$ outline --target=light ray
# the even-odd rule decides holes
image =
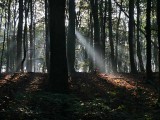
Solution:
[[[88,39],[83,36],[80,32],[76,30],[75,33],[76,36],[79,41],[86,49],[88,54],[92,60],[95,60],[95,63],[98,68],[95,68],[100,70],[98,71],[102,71],[103,65],[104,67],[104,62],[101,57],[100,54],[101,53],[99,53],[90,45],[88,41],[90,41]]]

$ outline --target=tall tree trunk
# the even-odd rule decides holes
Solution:
[[[143,59],[142,61],[141,47],[140,40],[139,39],[140,33],[139,28],[140,30],[140,17],[139,19],[140,15],[140,8],[139,3],[140,5],[140,0],[138,0],[136,1],[137,9],[137,54],[140,66],[141,73],[142,72],[146,71],[144,69]]]
[[[135,65],[134,54],[134,46],[133,42],[134,38],[133,34],[134,30],[133,31],[134,27],[134,0],[129,0],[129,46],[130,60],[131,69],[131,73],[137,73],[137,70]]]
[[[6,72],[9,72],[9,69],[11,69],[10,62],[10,36],[9,38],[10,30],[10,25],[11,11],[11,0],[9,0],[7,1],[8,5],[8,18],[7,31],[7,59],[6,68]]]
[[[21,64],[21,69],[24,73],[24,63],[26,59],[27,51],[26,47],[27,45],[26,46],[27,40],[27,21],[29,9],[28,0],[25,0],[24,7],[25,5],[25,23],[24,27],[23,40],[23,58]]]
[[[158,95],[159,93],[158,98],[158,105],[160,108],[160,1],[158,0],[157,1],[157,18],[158,32],[158,39],[159,53],[159,88],[158,91],[159,89],[158,93],[159,91]]]
[[[105,28],[106,30],[106,25],[107,11],[107,0],[105,0],[104,7],[104,12],[103,9],[103,0],[101,0],[100,8],[100,12],[101,24],[101,43],[102,57],[103,63],[104,65],[102,67],[102,72],[105,72],[105,43],[106,35],[106,31]]]
[[[4,32],[4,36],[2,37],[4,37],[3,41],[2,50],[1,56],[0,67],[0,73],[1,75],[3,62],[4,52],[6,39],[6,9],[5,12],[5,20],[4,27],[5,25]]]
[[[16,53],[17,52],[17,48],[16,39],[17,41],[16,34],[16,14],[17,4],[17,0],[15,0],[14,3],[14,18],[13,16],[14,21],[14,25],[13,28],[14,26],[13,39],[13,52]],[[17,54],[15,55],[13,55],[13,68],[14,72],[15,72],[17,68],[16,69],[17,64],[16,59]]]
[[[90,45],[93,49],[93,20],[92,22],[93,18],[92,16],[93,16],[91,12],[90,13],[90,39],[91,37],[90,41]],[[89,65],[89,71],[92,72],[93,72],[94,64],[93,66],[94,62],[91,56],[89,56],[89,62],[90,60]]]
[[[50,70],[49,77],[50,89],[54,92],[60,93],[64,93],[68,92],[68,71],[67,64],[66,51],[66,47],[65,30],[65,0],[49,0],[50,16],[50,54]]]
[[[34,50],[33,45],[33,2],[34,1],[30,0],[30,24],[29,28],[30,36],[30,57],[28,58],[30,58],[29,62],[29,66],[28,71],[31,72],[32,72],[33,60],[33,48]]]
[[[68,70],[70,74],[71,74],[75,72],[74,63],[75,65],[75,0],[69,0],[69,22],[68,31],[67,46],[67,52],[68,66]]]
[[[109,39],[110,43],[111,55],[111,63],[113,72],[116,72],[117,71],[115,65],[115,59],[114,55],[115,57],[114,52],[114,45],[112,31],[112,1],[110,0],[108,2],[109,6],[108,10],[109,14],[108,13],[109,17]]]
[[[94,48],[97,53],[101,56],[100,43],[100,30],[99,26],[98,11],[98,1],[96,0],[90,0],[92,13],[94,22],[94,47],[96,48]],[[97,61],[97,59],[95,59],[95,55],[94,54],[95,64],[94,62],[95,66],[94,64],[95,68],[96,69],[100,69],[100,67],[101,67],[103,66],[98,66],[98,64],[96,63],[101,62],[103,61]]]
[[[48,4],[48,0],[45,0],[45,32],[46,30],[45,35],[45,43],[46,41],[45,45],[46,43],[45,47],[45,51],[46,49],[45,54],[46,58],[44,59],[46,59],[46,63],[47,71],[49,72],[50,67],[49,66],[49,20],[48,22],[49,18],[49,11],[48,6],[49,8]]]
[[[121,15],[122,11],[120,10],[119,12],[117,25],[116,32],[116,46],[115,50],[116,48],[115,53],[115,59],[116,67],[117,71],[121,72],[120,71],[120,66],[118,66],[118,65],[119,61],[120,61],[118,56],[119,56],[118,52],[119,46],[119,25],[121,20],[120,16],[121,18]],[[121,7],[122,5],[123,0],[121,0]],[[118,69],[117,68],[118,67]]]
[[[23,0],[19,0],[19,21],[18,25],[17,38],[17,67],[16,71],[20,71],[20,67],[22,58],[22,37],[23,23]]]
[[[34,73],[36,69],[36,13],[37,9],[35,3],[36,5],[36,0],[34,2],[34,13],[33,26],[33,56],[34,60],[31,62],[35,63],[33,64],[34,68]]]
[[[149,0],[147,0],[147,4],[146,15],[146,34],[147,48],[146,47],[147,51],[146,49],[147,53],[147,57],[146,70],[146,75],[147,79],[146,80],[148,81],[152,79],[152,75],[151,60],[151,23],[150,19],[151,15],[151,1]]]

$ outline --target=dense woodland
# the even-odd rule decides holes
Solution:
[[[160,120],[160,29],[160,0],[0,0],[0,118],[8,120],[33,120],[95,120]]]

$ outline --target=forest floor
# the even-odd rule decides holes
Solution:
[[[7,120],[160,120],[160,108],[156,104],[158,96],[156,87],[152,84],[145,82],[144,74],[127,74],[121,73],[113,75],[111,74],[105,74],[79,73],[75,73],[69,81],[70,90],[70,94],[54,94],[47,91],[47,74],[39,73],[15,73],[13,74],[2,74],[0,77],[0,119]],[[156,82],[156,72],[155,74],[155,84]]]

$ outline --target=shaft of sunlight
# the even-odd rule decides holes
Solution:
[[[78,40],[86,49],[87,53],[94,62],[95,60],[95,65],[99,68],[95,68],[100,70],[98,71],[102,71],[103,66],[102,68],[103,65],[104,67],[104,63],[100,55],[100,53],[99,53],[90,45],[88,41],[90,41],[88,39],[83,36],[80,32],[76,30],[75,33],[76,36]]]

